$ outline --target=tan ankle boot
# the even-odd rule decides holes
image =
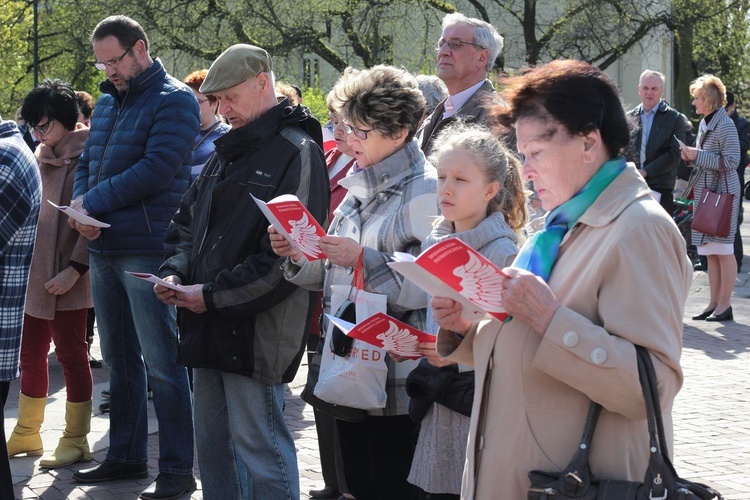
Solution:
[[[28,456],[38,456],[42,455],[43,449],[43,443],[39,432],[44,418],[44,414],[47,398],[32,398],[20,393],[19,400],[18,418],[17,423],[10,437],[7,442],[8,456],[11,457],[24,453]]]
[[[50,457],[45,458],[40,461],[40,467],[47,468],[63,467],[81,461],[90,461],[92,457],[87,438],[90,428],[92,405],[92,400],[76,403],[66,401],[66,427],[57,447]]]

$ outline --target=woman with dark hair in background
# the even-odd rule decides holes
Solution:
[[[88,269],[87,240],[68,225],[67,217],[49,203],[43,202],[40,211],[39,222],[31,268],[24,321],[20,361],[21,371],[21,389],[18,421],[7,443],[9,457],[24,453],[30,456],[42,455],[43,443],[39,432],[43,421],[49,383],[48,356],[51,339],[55,344],[55,353],[62,367],[67,391],[66,412],[66,427],[57,447],[50,457],[40,460],[41,467],[56,468],[92,458],[87,438],[90,428],[92,397],[92,376],[87,353],[86,330],[88,308],[93,307]],[[90,129],[78,123],[78,106],[73,88],[59,80],[45,80],[25,97],[21,110],[22,115],[40,141],[36,151],[43,187],[42,201],[49,200],[58,205],[67,205],[71,201],[75,171]]]

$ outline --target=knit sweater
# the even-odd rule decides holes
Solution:
[[[64,311],[82,309],[92,307],[91,287],[88,272],[81,276],[69,291],[59,296],[47,292],[44,285],[62,271],[69,267],[71,260],[88,266],[87,239],[68,225],[68,218],[46,201],[48,200],[58,205],[68,205],[72,197],[74,177],[78,162],[89,134],[89,129],[79,124],[78,128],[67,133],[54,148],[41,144],[37,147],[36,156],[42,180],[42,200],[34,253],[30,270],[26,314],[36,318],[51,320],[55,318],[55,311]]]

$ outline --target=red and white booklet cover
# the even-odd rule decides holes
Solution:
[[[320,238],[327,234],[307,209],[295,195],[289,194],[281,195],[267,202],[262,201],[251,194],[253,199],[276,230],[285,237],[293,247],[304,254],[309,261],[326,258],[319,244]]]
[[[442,241],[425,250],[416,258],[409,254],[395,254],[396,261],[387,264],[392,268],[420,287],[431,296],[449,297],[463,305],[463,316],[471,320],[489,318],[504,321],[508,316],[502,306],[502,281],[505,276],[499,268],[475,250],[457,238],[450,238]]]
[[[413,359],[421,358],[422,354],[417,349],[417,344],[421,342],[435,342],[435,336],[421,331],[381,312],[370,317],[356,325],[345,321],[332,315],[326,314],[327,318],[347,335],[375,346],[402,356]]]

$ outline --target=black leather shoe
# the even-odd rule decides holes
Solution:
[[[89,364],[91,368],[101,368],[102,366],[102,362],[93,357],[89,352],[88,356]]]
[[[337,489],[329,486],[325,486],[324,488],[316,490],[310,490],[309,495],[311,499],[328,500],[336,500],[341,496]]]
[[[694,271],[706,271],[706,268],[701,262],[697,263],[693,266]]]
[[[712,322],[733,321],[733,313],[731,305],[724,311],[720,314],[711,316],[706,319],[706,321]]]
[[[150,500],[165,500],[177,498],[190,491],[193,491],[196,487],[196,481],[192,474],[185,475],[181,475],[169,473],[160,473],[155,480],[146,490],[141,493],[140,498]]]
[[[707,320],[711,315],[714,311],[714,309],[711,309],[700,314],[692,317],[693,320]]]
[[[78,482],[91,483],[95,483],[111,481],[121,479],[140,479],[148,477],[148,469],[147,464],[123,464],[117,463],[107,460],[93,468],[81,470],[73,474],[73,478]]]

